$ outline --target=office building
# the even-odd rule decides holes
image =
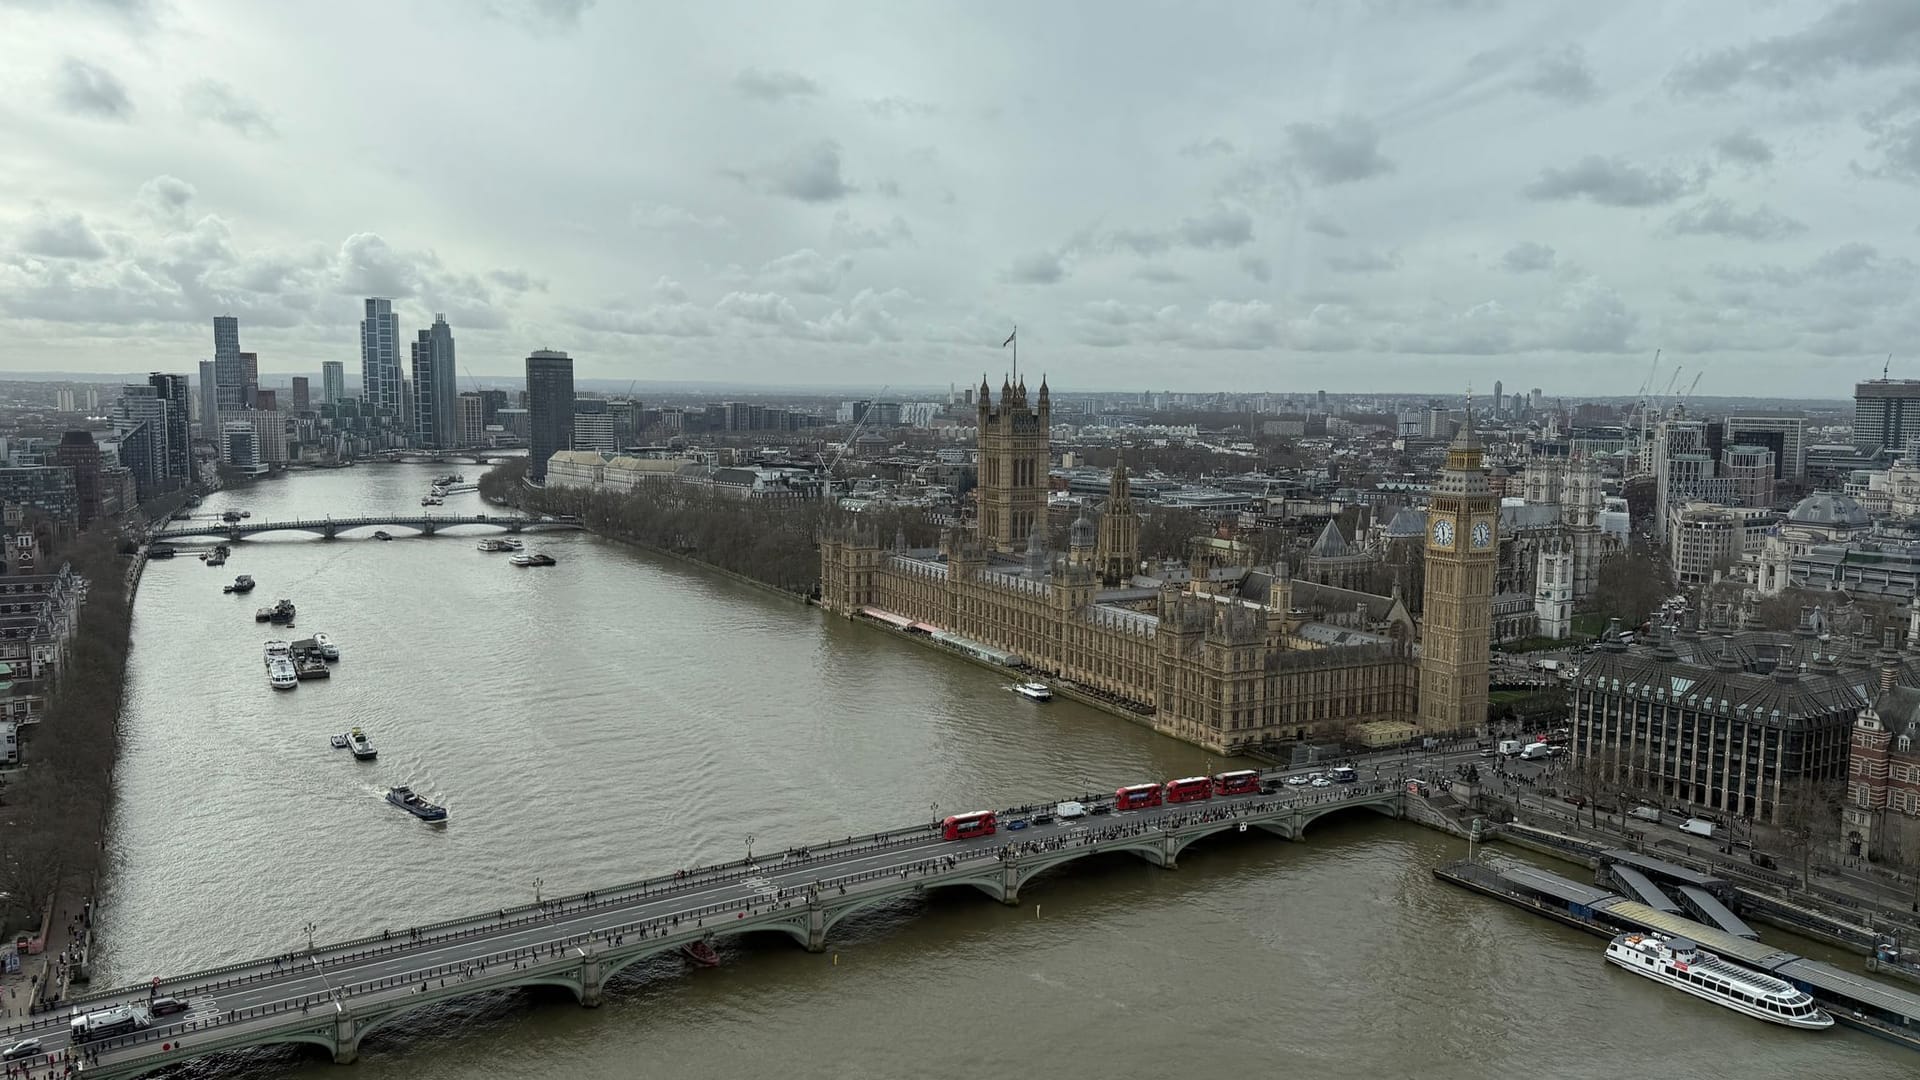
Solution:
[[[322,404],[333,404],[346,400],[344,377],[344,361],[322,361]]]
[[[150,385],[124,385],[120,399],[111,408],[109,417],[119,446],[122,464],[132,471],[139,500],[144,502],[169,489],[168,463],[171,456],[168,443],[171,430],[168,401],[160,397],[157,389]]]
[[[1805,417],[1797,414],[1777,414],[1757,413],[1729,416],[1724,420],[1722,442],[1724,446],[1743,445],[1768,447],[1774,454],[1774,479],[1798,482],[1806,477],[1806,454]]]
[[[615,430],[615,418],[606,407],[606,401],[577,401],[573,422],[572,449],[607,454],[614,454],[619,448]]]
[[[457,445],[463,447],[482,446],[485,439],[485,399],[478,393],[464,392],[456,400],[456,425],[458,433]]]
[[[165,464],[165,478],[168,486],[173,487],[189,483],[191,479],[190,391],[187,376],[154,372],[149,375],[148,384],[167,407],[165,422],[167,437]]]
[[[70,468],[53,465],[36,465],[0,468],[0,502],[10,509],[17,507],[44,517],[57,528],[70,530],[77,525],[78,505],[74,473]]]
[[[223,422],[220,446],[222,463],[239,471],[250,473],[265,471],[258,454],[258,442],[255,425],[248,419],[233,419]]]
[[[270,389],[255,389],[254,394],[254,411],[269,412],[274,412],[278,410],[278,402],[277,391]]]
[[[74,481],[76,524],[83,530],[102,517],[101,452],[90,431],[71,430],[64,433],[53,453],[53,463],[71,470]]]
[[[1857,446],[1870,446],[1896,454],[1904,454],[1909,443],[1920,436],[1920,380],[1879,379],[1856,384],[1853,441]]]
[[[397,319],[392,310],[391,301],[383,298],[369,298],[364,301],[364,317],[361,323],[362,379],[362,399],[376,415],[403,416],[402,374],[398,357],[398,332]]]
[[[244,383],[241,396],[243,408],[256,408],[255,399],[259,386],[258,356],[256,352],[240,352],[239,357]]]
[[[412,345],[412,381],[413,431],[420,447],[446,449],[458,445],[455,410],[456,384],[455,342],[444,314],[436,314],[432,328],[418,331],[417,339]]]
[[[219,415],[220,409],[216,365],[215,361],[200,361],[199,366],[199,382],[198,393],[200,437],[209,441],[216,441],[220,423]]]
[[[483,406],[483,422],[487,425],[498,423],[498,412],[509,407],[509,396],[505,390],[495,389],[484,389],[479,391]]]
[[[565,352],[538,349],[526,358],[526,377],[529,419],[529,478],[538,484],[544,482],[547,462],[555,452],[573,449],[575,402],[573,380],[573,362]]]
[[[305,376],[297,376],[292,379],[292,409],[297,412],[306,412],[311,408],[309,379]]]
[[[237,316],[216,316],[214,320],[214,356],[216,395],[219,410],[245,408],[245,389],[247,381],[242,364],[239,342]]]

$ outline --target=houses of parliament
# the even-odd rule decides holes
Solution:
[[[1383,633],[1338,624],[1333,606],[1366,595],[1293,581],[1286,565],[1252,566],[1247,547],[1230,541],[1196,537],[1186,568],[1143,570],[1125,463],[1118,464],[1097,520],[1083,514],[1069,527],[1067,551],[1051,550],[1046,528],[1050,447],[1050,394],[1044,378],[1031,402],[1024,382],[1004,381],[996,401],[984,379],[978,390],[977,516],[972,533],[948,529],[933,549],[909,549],[900,537],[887,542],[858,523],[830,532],[821,541],[821,603],[830,611],[924,634],[978,656],[1023,664],[1095,701],[1172,736],[1227,754],[1250,746],[1339,741],[1397,742],[1420,735],[1470,732],[1484,723],[1498,514],[1470,422],[1453,443],[1426,516],[1426,634],[1416,647],[1410,620]]]

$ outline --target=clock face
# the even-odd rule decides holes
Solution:
[[[1452,522],[1447,520],[1441,520],[1434,525],[1432,531],[1433,540],[1435,544],[1444,547],[1452,546],[1454,539],[1454,527]]]
[[[1479,522],[1473,525],[1471,532],[1472,545],[1476,548],[1484,548],[1490,545],[1492,537],[1492,529],[1488,522]]]

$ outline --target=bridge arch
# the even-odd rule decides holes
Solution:
[[[1303,813],[1294,819],[1295,835],[1303,835],[1308,825],[1330,815],[1364,808],[1386,817],[1396,819],[1402,816],[1398,795],[1332,802],[1316,808],[1311,813]]]

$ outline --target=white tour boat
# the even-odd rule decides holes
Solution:
[[[270,684],[275,690],[290,690],[296,688],[298,684],[297,672],[292,662],[284,658],[275,658],[268,664],[268,676]]]
[[[328,661],[336,661],[341,657],[338,647],[326,633],[317,633],[313,635],[312,641],[322,657]]]
[[[377,751],[370,739],[360,727],[354,727],[348,734],[349,746],[354,757],[360,760],[373,760],[377,755]]]
[[[1616,935],[1606,948],[1606,960],[1653,980],[1749,1016],[1785,1026],[1809,1029],[1831,1028],[1834,1019],[1815,1005],[1811,996],[1779,978],[1726,961],[1685,938],[1636,933]]]
[[[1013,688],[1016,693],[1035,701],[1050,701],[1053,696],[1051,689],[1045,683],[1034,681],[1029,681],[1016,684]]]
[[[284,660],[290,663],[292,659],[290,642],[283,640],[269,640],[265,642],[263,662],[270,668],[276,660]]]

